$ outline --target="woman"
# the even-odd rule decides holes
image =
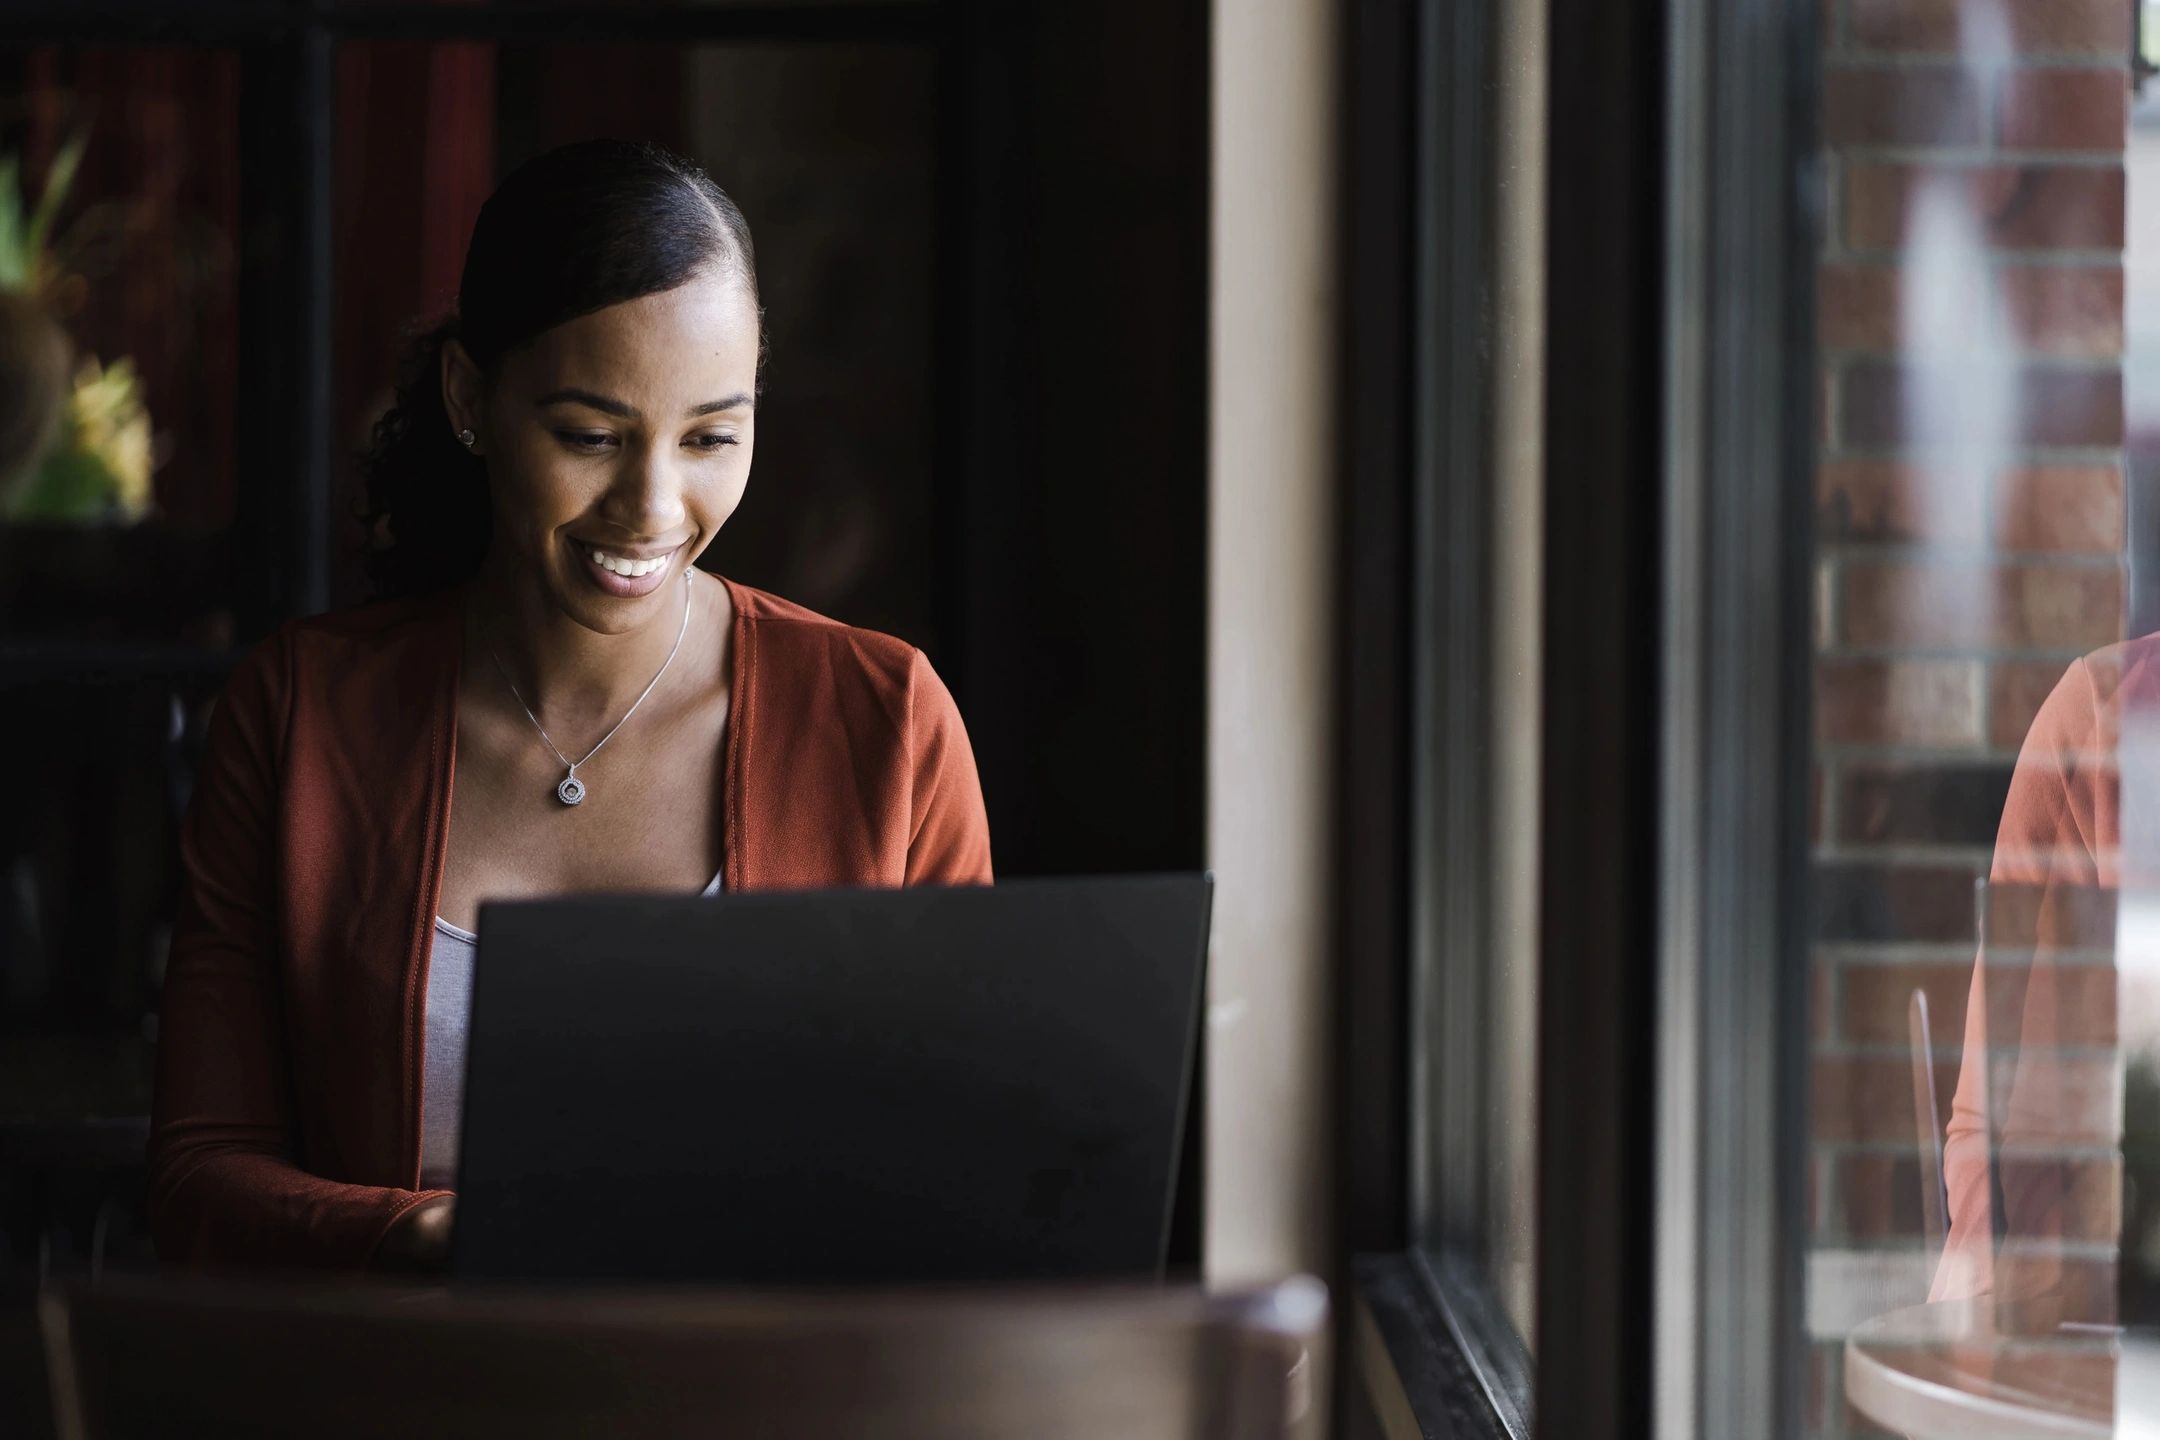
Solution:
[[[2121,1076],[2111,1051],[2132,1047],[2136,1025],[2118,1034],[2118,1010],[2141,995],[2135,952],[2113,956],[2118,910],[2159,881],[2147,743],[2160,709],[2160,634],[2103,648],[2072,663],[2036,713],[2016,760],[1983,895],[1981,949],[1968,987],[1959,1069],[1942,1151],[1949,1228],[1929,1298],[1938,1301],[1989,1295],[1999,1301],[2053,1301],[2058,1318],[2115,1324],[2118,1301],[2116,1267],[2095,1252],[2122,1239],[2125,1265],[2134,1265],[2124,1206],[2137,1218],[2137,1181],[2095,1158],[2122,1142]]]
[[[973,757],[955,705],[918,651],[693,568],[744,495],[751,459],[762,334],[750,234],[734,204],[695,166],[647,146],[592,141],[544,155],[511,175],[481,211],[464,266],[456,318],[426,337],[366,460],[376,579],[388,600],[287,625],[243,659],[217,708],[182,837],[183,893],[166,975],[148,1200],[160,1253],[182,1261],[359,1269],[439,1266],[449,1237],[471,932],[482,900],[608,890],[679,891],[989,882],[988,835]]]

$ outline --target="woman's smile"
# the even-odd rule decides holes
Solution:
[[[572,538],[569,543],[578,558],[578,569],[598,588],[610,595],[627,598],[649,594],[664,584],[682,547],[680,543],[670,550],[646,557],[634,557],[603,549]]]

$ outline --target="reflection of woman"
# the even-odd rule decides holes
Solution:
[[[2115,1142],[2115,1116],[2110,1065],[2094,1060],[2092,1048],[2112,1043],[2114,974],[2106,968],[2072,970],[2059,960],[2064,951],[2105,947],[2114,914],[2110,891],[2125,883],[2118,750],[2125,715],[2151,715],[2160,696],[2160,637],[2147,636],[2074,662],[2041,707],[2022,746],[2002,816],[1989,876],[1988,943],[1970,985],[1959,1078],[1944,1146],[1944,1181],[1949,1201],[1949,1235],[1931,1297],[2056,1298],[2077,1318],[2101,1318],[2113,1312],[2113,1276],[2103,1267],[2070,1263],[2073,1247],[2110,1244],[2116,1237],[2118,1196],[2113,1169],[2088,1157]]]
[[[427,338],[367,461],[382,602],[289,624],[245,657],[218,708],[182,840],[184,886],[166,980],[148,1199],[161,1253],[178,1260],[349,1268],[438,1264],[450,1224],[470,938],[482,900],[572,892],[988,882],[992,863],[973,757],[953,701],[918,651],[693,568],[743,496],[750,469],[761,336],[750,234],[734,204],[696,168],[648,147],[594,141],[542,156],[511,176],[481,212],[463,273],[457,318]]]

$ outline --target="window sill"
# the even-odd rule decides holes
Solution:
[[[1362,1389],[1379,1436],[1394,1440],[1531,1440],[1529,1367],[1524,1352],[1493,1304],[1457,1266],[1413,1252],[1358,1256],[1354,1262],[1350,1380]]]

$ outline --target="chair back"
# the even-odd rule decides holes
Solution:
[[[106,1440],[155,1434],[523,1436],[1123,1437],[1198,1440],[1313,1435],[1328,1305],[1321,1283],[1307,1279],[1227,1295],[1172,1288],[767,1296],[751,1293],[407,1290],[383,1284],[307,1288],[137,1277],[52,1289],[40,1301],[61,1440]]]

